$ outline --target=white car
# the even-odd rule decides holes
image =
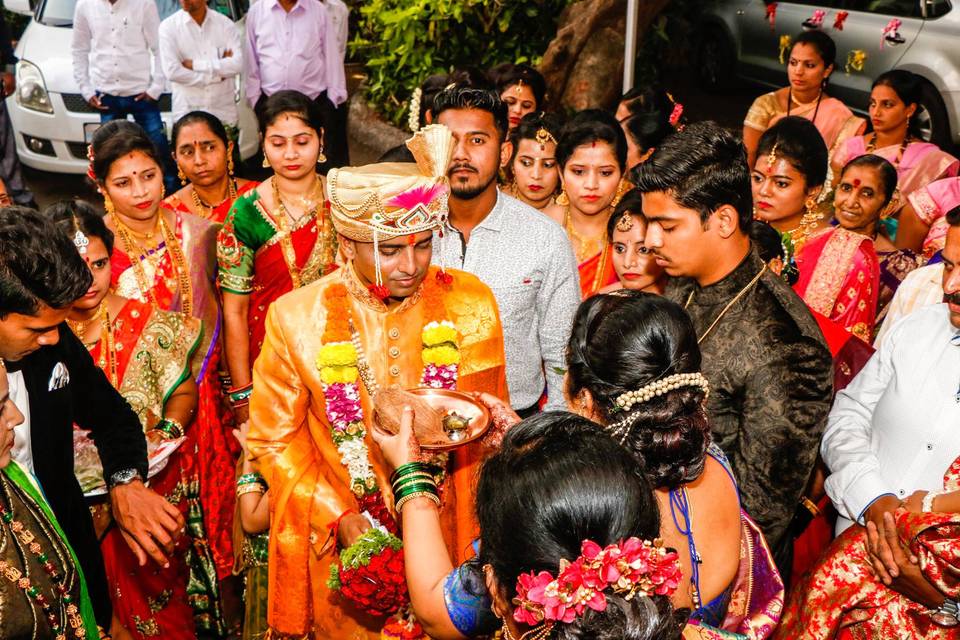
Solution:
[[[84,100],[74,80],[71,49],[73,16],[76,0],[39,0],[34,11],[30,6],[30,0],[4,0],[5,7],[10,11],[33,16],[14,51],[20,60],[16,66],[16,91],[6,100],[21,162],[30,167],[51,172],[82,174],[88,170],[87,146],[100,121],[99,113]],[[235,97],[239,107],[240,155],[245,159],[255,154],[259,144],[256,119],[243,94],[243,84],[238,76]],[[243,0],[211,0],[209,9],[223,13],[237,22],[237,29],[244,29],[242,18],[246,4]],[[168,135],[172,129],[171,96],[167,91],[158,101]],[[157,0],[161,20],[180,8],[176,0]]]

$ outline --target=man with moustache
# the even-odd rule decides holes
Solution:
[[[80,233],[73,242],[34,210],[18,207],[0,208],[0,356],[6,361],[11,397],[26,419],[17,427],[12,457],[36,477],[77,556],[86,578],[98,625],[110,629],[111,609],[101,553],[90,514],[74,472],[73,424],[90,431],[100,457],[109,490],[111,513],[129,546],[144,566],[149,558],[163,566],[185,524],[178,510],[143,484],[147,477],[147,448],[143,429],[135,413],[91,358],[88,351],[64,322],[73,302],[87,293],[93,278],[78,249],[85,239]]]
[[[452,130],[456,144],[448,173],[450,181],[449,219],[435,239],[436,247],[434,262],[454,266],[477,276],[492,290],[500,310],[505,344],[508,384],[513,407],[522,418],[538,411],[538,404],[546,388],[546,409],[564,409],[563,387],[564,351],[580,296],[577,263],[563,228],[541,213],[498,190],[497,171],[511,158],[511,144],[505,140],[508,129],[507,108],[495,92],[458,85],[446,88],[433,99],[432,118]]]
[[[876,526],[876,535],[871,534],[871,563],[880,578],[895,590],[928,606],[939,607],[944,598],[921,575],[916,564],[888,545],[884,528],[894,520],[884,519],[917,491],[925,511],[937,511],[936,493],[944,491],[944,474],[960,455],[960,443],[955,432],[960,420],[960,250],[960,209],[953,209],[946,217],[949,227],[943,252],[942,303],[923,307],[897,321],[879,343],[877,352],[847,387],[839,392],[829,416],[821,447],[823,458],[832,473],[826,478],[826,489],[840,516],[837,523],[837,533],[854,524]]]
[[[278,299],[267,312],[265,343],[254,367],[254,389],[250,402],[249,452],[271,490],[269,627],[277,637],[379,639],[385,622],[353,606],[329,587],[330,568],[339,561],[338,549],[349,548],[370,524],[361,513],[371,513],[389,528],[393,517],[385,508],[393,504],[389,470],[368,433],[373,426],[373,399],[378,389],[430,386],[488,393],[507,401],[502,332],[493,294],[475,275],[431,266],[434,232],[447,214],[447,168],[453,141],[447,128],[434,124],[419,131],[407,144],[417,163],[390,163],[331,170],[325,189],[346,263],[341,269]],[[483,444],[474,442],[449,453],[439,518],[451,557],[461,560],[477,533],[473,514],[472,485]]]
[[[786,282],[769,269],[751,245],[752,203],[750,176],[741,140],[711,122],[693,124],[666,139],[635,173],[648,226],[645,244],[655,252],[657,262],[671,276],[665,295],[684,306],[694,322],[703,359],[703,372],[712,387],[707,407],[714,439],[728,456],[739,481],[743,507],[760,525],[783,573],[789,567],[791,543],[786,533],[815,462],[820,438],[830,406],[833,374],[830,352],[811,313]]]

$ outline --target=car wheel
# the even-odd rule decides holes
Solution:
[[[708,27],[700,32],[700,41],[697,48],[697,70],[701,84],[706,90],[716,90],[728,87],[731,83],[736,62],[733,46],[728,37],[718,29]]]
[[[918,112],[915,117],[916,128],[923,139],[938,145],[942,148],[949,150],[952,146],[949,121],[945,107],[937,89],[931,84],[925,82],[922,87],[920,104]]]

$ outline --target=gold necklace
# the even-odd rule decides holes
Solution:
[[[292,231],[288,227],[288,223],[292,221],[295,227],[304,216],[316,216],[316,208],[315,203],[310,209],[305,211],[298,219],[294,220],[283,202],[275,174],[271,179],[272,192],[276,207],[274,215],[279,227],[279,241],[284,258],[294,289],[300,288],[303,284],[300,267],[297,263],[296,253],[292,240]],[[325,220],[320,216],[317,242],[323,242]],[[316,179],[317,183],[311,194],[315,192],[319,186],[322,191],[322,182],[318,175]],[[311,205],[315,202],[311,200]]]
[[[740,290],[737,294],[721,311],[714,321],[706,330],[703,335],[698,338],[698,345],[702,343],[733,305],[741,299],[759,280],[768,267],[765,262],[762,268],[744,288]],[[684,306],[684,310],[688,308],[692,300],[695,291],[691,291]]]
[[[576,241],[576,245],[579,249],[576,253],[578,263],[582,263],[587,259],[595,255],[604,249],[606,243],[605,234],[589,238],[577,232],[573,224],[571,212],[571,208],[569,205],[564,208],[564,228],[572,239]]]
[[[73,320],[67,319],[67,324],[75,335],[83,342],[87,328],[99,320],[104,313],[106,306],[106,297],[104,297],[92,316],[84,320]]]
[[[791,101],[799,107],[807,107],[812,105],[816,103],[820,98],[822,94],[822,90],[818,93],[817,97],[809,102],[805,103],[801,102],[792,92],[792,89],[790,92],[790,97]]]
[[[809,237],[813,231],[815,231],[823,217],[823,213],[816,210],[807,209],[802,216],[800,223],[796,228],[785,232],[789,235],[794,246],[794,252],[797,253]]]
[[[102,370],[106,372],[111,383],[114,388],[119,389],[118,380],[118,367],[115,343],[115,339],[108,309],[102,318],[101,327],[101,352],[99,360],[99,365]]]
[[[235,179],[228,178],[228,197],[215,205],[207,205],[202,201],[197,192],[195,186],[192,186],[190,190],[194,206],[198,214],[207,219],[212,219],[213,211],[226,202],[234,202],[237,198],[237,188]]]
[[[911,141],[911,135],[906,135],[899,148],[893,164],[894,168],[898,170],[904,154]],[[868,142],[865,149],[867,154],[873,153],[875,151],[877,143],[877,134],[874,132]]]
[[[115,223],[126,253],[128,254],[137,284],[142,296],[154,306],[158,306],[152,287],[147,281],[146,273],[143,267],[143,261],[149,261],[154,264],[147,251],[132,239],[130,229],[121,221],[119,216],[114,216]],[[159,250],[154,250],[159,255]],[[134,249],[137,252],[135,256]]]
[[[169,227],[161,214],[160,219],[160,225],[167,249],[171,256],[178,283],[181,301],[181,312],[192,317],[193,298],[192,284],[187,263],[178,239],[175,234]]]

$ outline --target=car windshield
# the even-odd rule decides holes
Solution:
[[[74,11],[77,0],[43,0],[36,14],[36,20],[42,24],[49,26],[67,27],[72,26]],[[180,7],[178,0],[155,0],[158,8],[160,21],[176,12]],[[224,0],[211,0],[207,3],[213,10],[217,10],[229,16],[230,12]]]

